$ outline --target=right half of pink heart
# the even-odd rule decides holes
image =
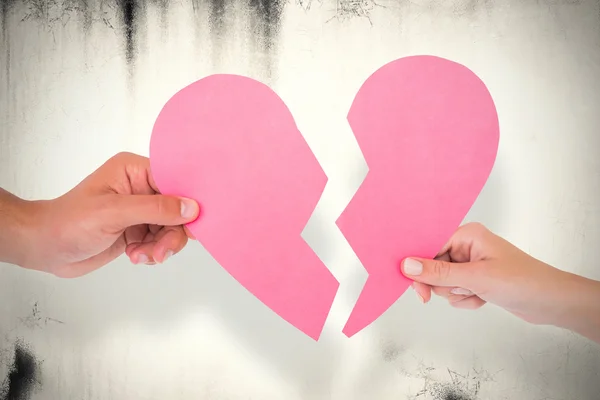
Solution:
[[[383,66],[370,76],[359,90],[348,115],[348,120],[370,169],[360,188],[336,223],[370,275],[344,329],[346,336],[352,336],[377,319],[404,293],[412,282],[400,273],[400,263],[405,257],[413,256],[430,258],[435,256],[462,222],[488,179],[495,161],[499,140],[499,122],[493,100],[484,83],[468,68],[452,61],[432,56],[413,56],[396,60]]]

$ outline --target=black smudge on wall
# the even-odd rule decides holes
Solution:
[[[169,1],[171,0],[154,0],[155,5],[156,5],[159,10],[160,14],[160,23],[162,30],[166,30],[168,23]]]
[[[400,356],[403,352],[405,350],[401,347],[392,342],[388,342],[383,346],[382,351],[382,357],[385,362],[390,363],[396,361]]]
[[[227,40],[226,33],[226,0],[209,0],[209,5],[208,16],[211,39],[212,60],[213,64],[218,65],[220,62],[221,51],[225,41]]]
[[[9,36],[8,21],[13,6],[16,0],[0,0],[0,20],[2,36],[2,43],[0,46],[4,51],[4,62],[6,85],[6,98],[10,98],[11,66],[11,45]],[[8,107],[7,107],[5,119],[8,119]]]
[[[83,19],[83,30],[86,35],[89,34],[90,30],[92,26],[93,18],[93,10],[90,1],[86,1],[82,2],[81,8]]]
[[[437,397],[434,397],[438,400],[474,400],[472,397],[466,394],[455,388],[451,387],[446,387],[436,394]]]
[[[0,0],[0,14],[1,12],[0,18],[2,25],[3,32],[5,32],[7,18],[10,11],[15,2],[15,0]]]
[[[253,48],[250,54],[254,63],[262,64],[266,75],[270,77],[277,54],[277,48],[285,3],[285,0],[248,0],[244,1],[226,0],[209,0],[208,14],[209,26],[211,37],[211,44],[213,56],[213,63],[218,68],[221,61],[222,50],[231,40],[235,40],[228,28],[228,23],[235,19],[234,13],[241,10],[248,24],[247,33]]]
[[[137,19],[139,11],[139,7],[138,0],[119,0],[119,8],[123,32],[123,36],[125,49],[125,59],[129,66],[132,66],[135,60],[137,40],[137,32],[138,28],[137,23]]]
[[[272,68],[277,56],[277,51],[283,11],[287,0],[207,0],[209,27],[212,36],[213,58],[217,65],[220,60],[220,50],[228,41],[235,40],[233,35],[229,35],[227,24],[228,20],[233,21],[236,16],[231,14],[242,10],[248,23],[250,39],[253,47],[250,56],[254,58],[253,63],[263,64],[266,74],[270,77]],[[61,7],[65,8],[60,15],[66,19],[65,24],[72,13],[78,13],[83,26],[83,32],[87,35],[95,21],[99,21],[113,29],[109,8],[116,6],[116,16],[122,37],[124,57],[131,75],[136,59],[137,53],[143,50],[144,33],[146,28],[145,12],[150,3],[159,9],[162,27],[165,31],[168,27],[167,17],[170,4],[170,0],[109,0],[105,8],[104,2],[98,3],[92,0],[85,1],[57,3],[49,0],[38,0],[42,2],[49,2],[54,7]],[[5,31],[7,17],[11,7],[18,0],[0,0],[0,20]],[[202,0],[185,0],[191,2],[195,11]]]
[[[266,50],[272,50],[278,38],[281,25],[281,21],[284,5],[283,1],[279,0],[250,0],[250,6],[253,12],[258,18],[257,34],[261,36]]]
[[[274,78],[274,68],[277,56],[277,49],[280,36],[281,25],[285,3],[283,0],[249,0],[250,11],[252,30],[252,34],[257,52],[260,57],[258,61],[262,63],[268,79]]]
[[[40,384],[39,375],[40,363],[29,347],[21,341],[17,341],[14,346],[14,354],[12,362],[9,366],[8,376],[4,379],[0,388],[0,400],[29,400],[34,391]]]
[[[8,47],[8,21],[9,15],[16,0],[0,0],[0,21],[2,33],[2,39],[6,42],[7,60],[7,65],[9,60],[10,54]]]
[[[225,8],[225,0],[210,0],[209,15],[209,20],[211,32],[212,32],[218,36],[223,32],[226,6]]]
[[[473,382],[468,382],[472,385],[465,385],[465,382],[458,381],[454,381],[451,383],[435,383],[428,388],[427,393],[435,400],[477,400],[477,395],[481,386],[481,383],[475,379]]]

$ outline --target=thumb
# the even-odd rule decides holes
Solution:
[[[145,224],[150,224],[168,226],[174,226],[186,224],[193,221],[198,217],[199,209],[197,202],[191,199],[160,195],[117,195],[114,204],[111,204],[110,214],[113,222],[121,229],[136,225]]]
[[[402,271],[405,276],[415,281],[427,284],[431,286],[454,287],[461,287],[469,289],[474,279],[475,272],[477,268],[475,264],[470,262],[464,263],[455,263],[439,260],[433,260],[417,258],[406,258],[402,264]]]

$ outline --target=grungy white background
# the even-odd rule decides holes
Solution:
[[[492,175],[466,219],[479,221],[538,258],[566,270],[600,280],[600,2],[588,0],[381,0],[329,0],[280,4],[239,1],[159,0],[136,4],[138,16],[129,29],[118,1],[16,1],[3,8],[0,60],[0,186],[28,199],[53,198],[64,193],[116,152],[129,151],[147,155],[152,124],[164,103],[180,88],[211,73],[245,74],[269,84],[284,99],[330,180],[324,194],[303,235],[342,284],[320,342],[314,342],[284,322],[230,277],[197,242],[162,266],[133,266],[123,257],[100,271],[76,280],[65,280],[0,264],[0,349],[8,354],[15,339],[25,340],[40,361],[40,382],[31,399],[345,399],[424,399],[597,400],[600,396],[600,347],[556,328],[531,326],[490,305],[474,313],[452,309],[438,299],[423,307],[411,290],[375,323],[350,340],[340,333],[367,275],[334,223],[368,171],[345,118],[358,87],[375,69],[396,58],[418,54],[440,55],[468,66],[485,81],[496,103],[501,127],[500,149]],[[6,375],[7,365],[1,365],[0,378]]]

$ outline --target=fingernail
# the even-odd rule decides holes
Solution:
[[[167,250],[165,254],[163,259],[163,263],[167,261],[167,259],[171,257],[173,255],[173,251],[171,250]]]
[[[181,198],[181,216],[186,219],[190,219],[195,217],[198,213],[199,207],[197,203],[193,200],[185,198]]]
[[[144,264],[148,262],[148,258],[145,254],[141,254],[139,255],[138,255],[136,264]]]
[[[415,291],[415,292],[417,296],[421,302],[421,303],[425,304],[425,300],[419,293]]]
[[[403,266],[403,270],[407,275],[411,275],[416,276],[421,274],[423,270],[423,266],[419,261],[412,259],[409,258],[404,260]]]
[[[473,293],[469,290],[462,288],[453,288],[451,291],[452,294],[459,295],[472,295]]]

